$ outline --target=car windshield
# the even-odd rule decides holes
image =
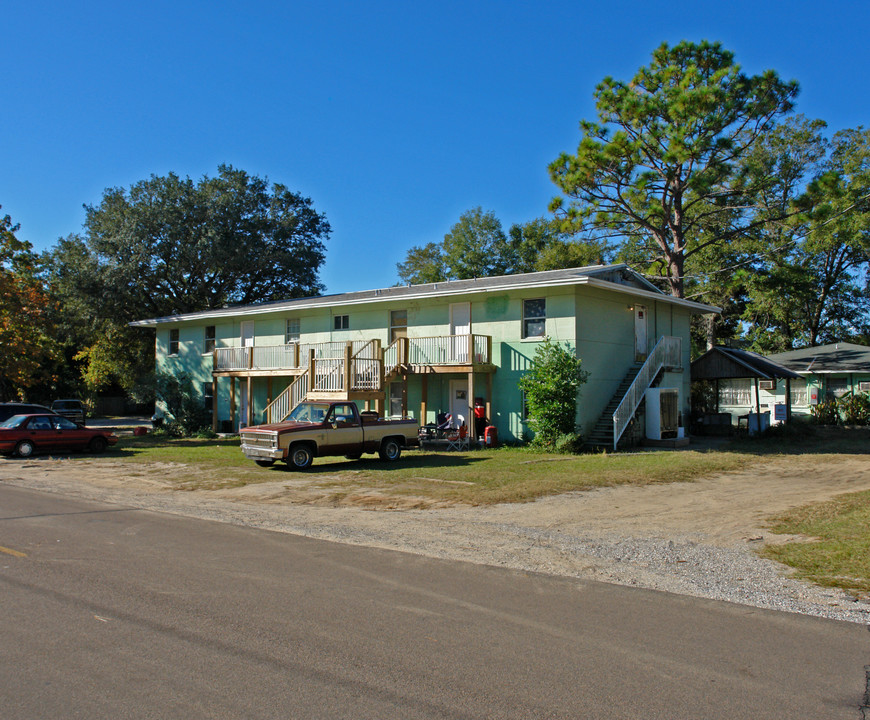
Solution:
[[[329,408],[329,404],[309,403],[300,403],[290,414],[287,419],[291,421],[302,422],[311,422],[318,423],[323,421]]]
[[[24,415],[15,415],[0,423],[0,428],[17,428],[23,425],[23,424],[27,419],[28,416]]]

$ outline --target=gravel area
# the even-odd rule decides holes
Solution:
[[[686,484],[607,488],[546,498],[533,503],[470,508],[461,506],[424,510],[375,511],[358,507],[332,507],[293,501],[293,478],[223,491],[174,491],[163,479],[167,469],[138,470],[135,476],[119,476],[117,464],[96,461],[77,464],[73,473],[69,463],[45,458],[28,461],[0,460],[0,481],[13,485],[143,509],[236,524],[338,542],[414,553],[427,556],[613,583],[865,624],[870,623],[870,601],[789,578],[785,566],[758,557],[753,551],[765,541],[781,542],[789,538],[771,537],[763,528],[762,518],[787,507],[849,491],[870,488],[870,466],[865,458],[846,458],[832,475],[829,461],[822,467],[805,466],[802,480],[786,467],[766,467],[763,484],[750,470]]]

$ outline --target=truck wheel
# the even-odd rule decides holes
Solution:
[[[25,440],[18,443],[18,444],[15,450],[15,454],[22,458],[26,458],[31,456],[34,452],[34,445],[29,441]]]
[[[259,459],[255,461],[256,465],[263,467],[270,467],[274,464],[275,460],[273,459]]]
[[[288,460],[293,469],[301,470],[309,468],[313,461],[313,452],[310,446],[306,444],[300,444],[291,447]]]
[[[379,456],[381,460],[390,461],[394,461],[398,460],[401,454],[401,446],[397,440],[390,438],[383,440],[380,450],[379,448]]]

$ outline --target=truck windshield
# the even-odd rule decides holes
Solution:
[[[319,423],[323,421],[329,408],[329,404],[309,403],[300,403],[288,416],[287,420],[299,422],[310,422]]]

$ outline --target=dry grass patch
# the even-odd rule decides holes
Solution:
[[[766,547],[761,551],[762,555],[788,565],[796,570],[796,575],[822,585],[866,592],[870,592],[870,491],[844,494],[827,502],[804,506],[771,519],[770,532],[802,536],[803,539]]]

